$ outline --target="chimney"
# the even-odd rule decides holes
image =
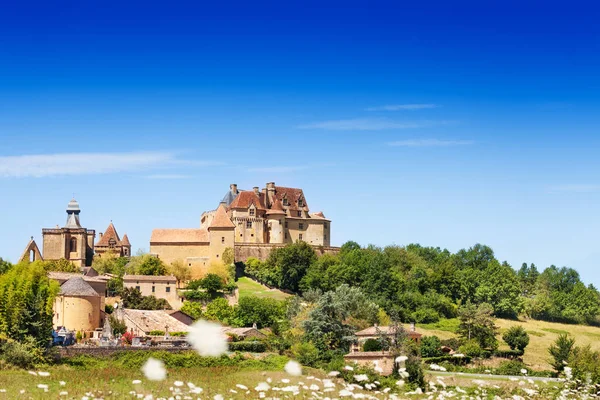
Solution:
[[[253,187],[253,190],[256,195],[259,195],[259,187]]]
[[[101,231],[99,234],[99,238],[102,239],[103,235],[103,234]]]
[[[237,188],[237,184],[230,184],[230,189],[233,194],[236,194],[238,192]]]
[[[274,200],[275,192],[275,183],[273,182],[269,182],[266,184],[267,192],[267,197],[268,207],[273,204]]]

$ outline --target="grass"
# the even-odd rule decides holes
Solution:
[[[548,370],[552,369],[549,363],[549,355],[547,349],[556,339],[560,334],[567,333],[576,339],[576,345],[581,346],[590,345],[592,349],[600,351],[600,328],[596,327],[581,325],[573,325],[532,320],[520,321],[501,319],[497,319],[496,324],[499,328],[498,338],[501,348],[505,348],[506,346],[502,339],[502,333],[512,326],[519,325],[523,327],[530,335],[530,342],[523,357],[523,361],[531,368],[538,370]],[[434,335],[442,339],[448,339],[456,336],[454,327],[458,327],[458,319],[448,319],[432,324],[417,324],[417,331],[425,335],[430,336]]]
[[[275,289],[270,289],[262,284],[247,277],[240,277],[237,282],[240,297],[254,296],[264,298],[272,298],[278,300],[284,300],[291,295],[289,295],[279,290]]]

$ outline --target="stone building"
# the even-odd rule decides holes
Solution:
[[[127,234],[124,234],[122,240],[119,236],[115,227],[111,221],[109,225],[104,233],[100,232],[98,242],[96,242],[94,250],[96,256],[101,257],[108,252],[112,253],[118,257],[127,257],[131,256],[131,246]]]
[[[194,278],[204,275],[210,264],[222,260],[223,251],[227,248],[234,248],[235,261],[244,261],[249,255],[261,258],[265,258],[273,248],[300,241],[304,241],[320,249],[330,249],[330,230],[331,221],[326,218],[322,212],[311,213],[302,189],[297,188],[279,187],[270,181],[261,191],[257,186],[250,190],[238,190],[237,184],[232,184],[216,209],[202,214],[199,228],[185,229],[155,229],[152,233],[150,243],[150,253],[155,254],[167,264],[180,260],[191,267]]]
[[[72,330],[86,332],[93,331],[101,326],[101,318],[103,310],[101,307],[101,296],[81,277],[74,276],[62,283],[59,295],[55,298],[53,308],[54,312],[53,325],[56,327],[62,326],[68,330]]]
[[[63,258],[70,261],[76,265],[81,267],[91,265],[94,252],[94,243],[95,231],[82,227],[79,216],[80,210],[78,202],[72,198],[67,207],[67,220],[65,226],[61,228],[46,228],[42,230],[43,242],[43,260],[57,260]]]
[[[117,308],[114,313],[115,317],[126,323],[127,331],[131,332],[136,336],[147,336],[153,332],[160,331],[165,333],[186,332],[190,332],[190,327],[172,316],[167,312],[162,310],[140,310]]]
[[[173,276],[134,275],[125,274],[123,277],[123,288],[137,288],[143,296],[149,296],[151,295],[157,298],[161,298],[167,300],[171,307],[175,309],[179,309],[183,303],[177,293],[177,279]]]

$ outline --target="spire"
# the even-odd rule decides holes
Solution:
[[[69,228],[76,229],[82,228],[80,224],[79,218],[80,210],[79,203],[73,198],[69,203],[66,210],[67,214],[68,214],[67,221],[65,228]]]
[[[273,201],[271,208],[267,211],[266,215],[275,215],[277,214],[284,215],[286,214],[284,210],[281,202],[277,196],[274,196]]]

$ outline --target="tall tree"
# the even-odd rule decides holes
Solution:
[[[490,304],[484,303],[477,306],[471,303],[468,303],[464,306],[458,309],[458,315],[460,322],[459,327],[457,332],[467,340],[475,339],[482,348],[497,348],[497,344],[496,333],[497,329],[493,315],[493,309]]]

